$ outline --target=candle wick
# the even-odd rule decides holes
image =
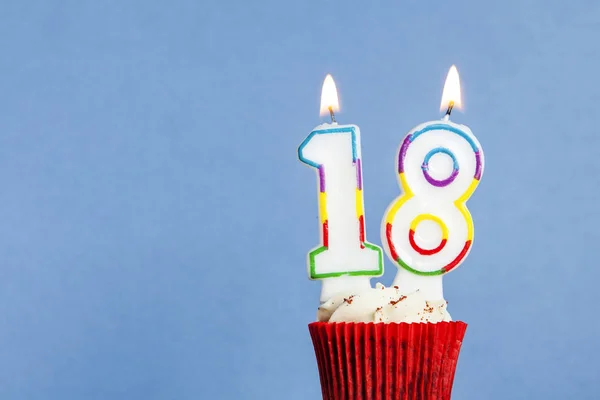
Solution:
[[[331,107],[330,105],[328,108],[331,118],[332,123],[336,123],[335,115],[333,109],[332,105]]]
[[[448,105],[447,111],[446,112],[443,118],[444,121],[448,121],[450,117],[452,111],[455,103],[453,102],[455,101],[451,100]]]

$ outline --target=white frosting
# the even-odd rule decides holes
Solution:
[[[446,308],[447,304],[444,299],[426,299],[425,295],[418,290],[403,296],[398,287],[386,287],[378,283],[375,288],[371,288],[357,293],[346,292],[337,294],[319,307],[316,320],[323,322],[363,322],[388,323],[393,322],[418,323],[422,322],[435,323],[445,321],[451,321],[451,317]]]

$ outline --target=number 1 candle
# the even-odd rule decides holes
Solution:
[[[465,204],[476,188],[482,176],[484,165],[484,155],[479,143],[468,127],[450,122],[449,118],[452,108],[461,106],[460,83],[457,69],[453,65],[447,76],[442,98],[442,107],[448,110],[445,117],[441,120],[421,124],[409,132],[402,142],[397,157],[397,173],[403,193],[389,206],[382,224],[382,236],[386,252],[390,258],[399,268],[394,283],[403,292],[409,293],[419,289],[430,299],[443,299],[442,276],[459,266],[468,254],[472,246],[474,231],[472,218]]]
[[[299,146],[298,153],[300,161],[317,170],[319,214],[321,229],[321,244],[308,253],[308,271],[310,279],[322,280],[321,301],[326,301],[332,296],[343,291],[358,291],[370,288],[370,278],[383,274],[383,260],[381,248],[366,241],[360,137],[360,131],[357,125],[338,125],[335,121],[334,112],[340,108],[336,89],[332,76],[328,75],[323,84],[321,100],[321,113],[329,112],[333,123],[318,125]]]

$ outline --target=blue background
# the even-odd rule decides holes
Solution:
[[[342,101],[339,121],[361,126],[368,240],[380,244],[379,225],[385,208],[399,192],[394,172],[395,151],[405,133],[419,123],[436,118],[445,74],[452,63],[459,67],[466,108],[452,119],[470,126],[486,150],[486,174],[468,205],[475,219],[476,239],[468,262],[444,279],[452,316],[470,323],[457,372],[453,399],[596,399],[600,396],[597,292],[600,275],[597,264],[598,233],[597,178],[600,172],[598,118],[600,91],[600,2],[592,1],[509,0],[501,2],[459,1],[270,1],[4,1],[0,10],[0,399],[17,399],[319,399],[320,394],[316,364],[306,325],[314,319],[320,284],[306,280],[305,253],[318,242],[315,173],[296,161],[296,148],[318,122],[320,87],[326,72],[335,76]],[[387,260],[383,283],[391,283],[396,268]]]

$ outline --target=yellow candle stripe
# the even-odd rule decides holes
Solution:
[[[410,188],[408,183],[407,183],[405,174],[403,173],[399,173],[399,178],[403,191],[404,189],[404,194],[410,197],[411,197],[414,195]]]
[[[363,201],[363,194],[362,190],[357,188],[355,194],[356,210],[356,214],[358,218],[364,214]]]
[[[479,180],[475,179],[473,179],[470,185],[464,194],[459,197],[455,202],[456,205],[461,204],[467,201],[471,196],[475,190],[479,183]]]
[[[442,239],[447,241],[448,237],[448,229],[446,225],[442,219],[432,214],[420,214],[411,222],[410,227],[411,230],[416,231],[416,227],[417,227],[419,223],[425,220],[430,220],[437,223],[440,227],[442,231]]]
[[[328,219],[326,203],[326,192],[319,192],[319,210],[320,222],[323,223]]]
[[[461,197],[454,202],[456,206],[464,217],[467,224],[467,240],[473,240],[474,234],[474,226],[472,218],[470,213],[466,206],[466,202],[471,196],[478,185],[480,180],[473,179],[469,187],[465,193]]]
[[[392,205],[388,211],[386,215],[386,220],[385,218],[386,223],[392,224],[396,213],[401,206],[413,196],[413,194],[408,185],[405,177],[404,173],[399,173],[399,179],[404,192]]]
[[[467,241],[472,240],[473,240],[474,234],[474,226],[472,217],[468,209],[467,208],[465,203],[458,203],[457,201],[456,206],[463,216],[467,225]]]

